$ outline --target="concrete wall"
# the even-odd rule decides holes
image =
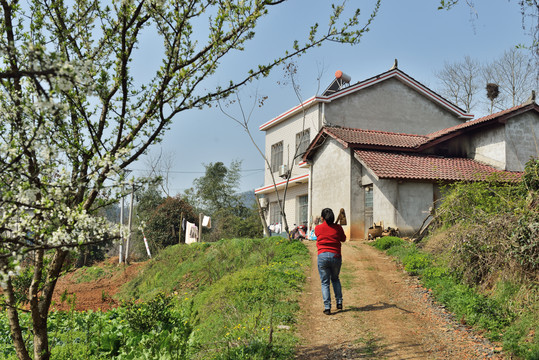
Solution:
[[[384,227],[398,227],[397,217],[398,207],[398,201],[399,197],[397,181],[393,180],[381,179],[377,180],[373,178],[373,222],[377,223],[383,220]]]
[[[530,112],[511,118],[505,124],[505,136],[506,144],[505,148],[506,154],[506,170],[513,171],[523,171],[526,163],[531,157],[539,158],[539,115]]]
[[[288,165],[292,165],[296,142],[296,134],[302,131],[302,129],[310,129],[310,140],[314,139],[319,130],[319,115],[318,106],[316,105],[307,109],[304,118],[303,113],[299,113],[284,121],[272,127],[266,131],[265,142],[265,154],[271,164],[271,148],[273,144],[283,141],[283,164]],[[308,169],[300,169],[294,162],[292,177],[296,177],[308,173]],[[268,185],[272,183],[270,172],[267,168],[267,165],[265,165],[264,185]],[[274,172],[278,182],[283,179],[278,177],[278,172]]]
[[[401,236],[409,236],[418,230],[429,212],[429,208],[433,205],[435,198],[439,197],[439,191],[434,184],[426,182],[421,182],[399,181],[391,179],[373,179],[373,221],[377,223],[383,220],[384,228],[391,227],[398,228]]]
[[[311,170],[312,195],[311,200],[311,215],[314,217],[320,215],[322,209],[327,207],[331,208],[337,217],[340,209],[344,208],[347,218],[347,225],[343,227],[348,239],[350,239],[351,217],[351,203],[350,199],[351,179],[351,165],[353,158],[351,157],[349,149],[344,149],[341,145],[331,138],[327,138],[323,145],[316,153]]]
[[[502,124],[491,128],[485,128],[473,133],[466,137],[468,139],[469,149],[469,157],[473,159],[492,166],[498,169],[504,169],[506,161],[506,152],[505,148],[506,146],[504,136],[504,128]]]
[[[403,236],[410,236],[418,230],[426,217],[428,216],[430,207],[433,206],[433,202],[435,197],[434,192],[434,188],[432,183],[411,182],[403,182],[398,184],[398,210],[397,226],[402,237]]]
[[[338,125],[347,127],[413,134],[425,134],[456,125],[464,122],[454,115],[395,78],[392,78],[331,102],[325,105],[325,124]]]
[[[349,238],[353,240],[366,238],[364,231],[365,227],[364,218],[364,191],[362,182],[363,172],[364,174],[363,168],[359,162],[351,154],[350,158],[351,164],[351,177],[350,200],[350,212],[347,213],[347,219],[350,233]]]

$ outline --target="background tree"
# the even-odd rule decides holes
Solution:
[[[513,48],[504,52],[502,56],[489,62],[483,66],[478,61],[466,56],[462,62],[446,63],[443,69],[435,73],[441,84],[440,93],[454,103],[469,112],[481,111],[485,113],[491,113],[496,110],[502,110],[526,102],[536,85],[534,71],[530,65],[530,59],[522,49]],[[499,95],[491,99],[486,90],[487,84],[498,84]]]
[[[524,102],[530,95],[532,89],[535,89],[535,68],[531,66],[530,58],[524,54],[522,49],[513,48],[504,52],[502,56],[486,66],[486,70],[489,75],[485,80],[496,83],[500,86],[500,96],[502,103],[505,108],[515,106]]]
[[[241,161],[232,161],[229,168],[221,162],[211,163],[205,166],[206,170],[204,176],[198,178],[193,181],[193,188],[187,190],[188,197],[192,199],[195,198],[198,206],[198,210],[212,217],[212,227],[211,231],[205,231],[205,240],[210,241],[216,241],[224,238],[247,237],[258,237],[262,235],[262,228],[255,207],[254,198],[250,199],[251,204],[245,204],[250,201],[244,198],[244,194],[238,193],[239,188],[241,165]]]
[[[241,166],[241,161],[232,161],[228,168],[221,162],[212,163],[205,165],[205,175],[194,180],[193,183],[196,190],[196,196],[199,200],[199,205],[201,209],[210,213],[214,213],[218,210],[224,208],[229,209],[237,215],[242,215],[243,210],[243,206],[238,195]]]
[[[356,44],[367,29],[359,25],[359,8],[347,19],[342,19],[344,6],[334,6],[329,15],[328,29],[319,32],[318,24],[312,25],[306,41],[294,43],[289,50],[233,79],[225,86],[212,88],[206,80],[216,73],[223,58],[232,52],[244,50],[248,41],[254,38],[257,21],[284,0],[245,0],[96,1],[31,0],[23,5],[16,0],[0,0],[0,109],[2,116],[0,127],[0,241],[1,284],[16,353],[20,359],[49,359],[47,319],[53,292],[68,253],[82,246],[103,243],[115,230],[105,219],[93,215],[100,208],[122,196],[119,184],[125,181],[125,169],[149,148],[184,110],[203,107],[211,102],[225,97],[254,78],[267,75],[274,66],[326,41]],[[33,357],[28,349],[18,315],[20,304],[14,296],[12,278],[21,270],[20,263],[24,256],[31,258],[33,273],[28,289],[28,310],[33,314],[29,332],[32,337]],[[136,73],[133,60],[146,50],[139,41],[144,36],[152,36],[152,43],[161,43],[162,51],[152,55],[159,65],[154,69],[147,67],[143,73]],[[203,40],[196,36],[201,33],[210,33]]]
[[[183,219],[193,223],[198,220],[198,215],[190,205],[179,196],[175,197],[168,197],[151,212],[145,222],[144,231],[148,241],[151,253],[154,254],[165,247],[179,243],[179,237],[182,230],[181,218],[183,214]],[[140,246],[144,242],[138,242]]]
[[[470,113],[477,103],[477,95],[481,87],[479,74],[482,68],[479,62],[466,55],[462,62],[445,63],[443,69],[434,74],[442,82],[441,94],[454,103],[465,110]]]

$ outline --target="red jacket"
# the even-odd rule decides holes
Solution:
[[[323,223],[315,227],[315,234],[317,238],[316,245],[317,243],[318,254],[325,252],[330,252],[335,253],[341,255],[341,243],[346,240],[346,236],[340,224],[334,224],[328,225],[325,221]]]

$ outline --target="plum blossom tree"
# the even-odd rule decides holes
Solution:
[[[163,133],[181,113],[193,108],[201,108],[230,94],[254,78],[267,75],[273,67],[326,41],[356,44],[368,27],[360,25],[358,8],[348,19],[343,15],[344,3],[329,10],[328,30],[320,31],[318,24],[313,25],[305,41],[296,42],[265,64],[256,65],[224,86],[212,86],[208,80],[216,73],[223,58],[245,49],[246,43],[254,38],[257,22],[286,0],[40,0],[0,0],[0,110],[2,117],[0,124],[0,277],[15,350],[20,359],[50,359],[47,331],[47,318],[55,285],[69,251],[116,237],[117,229],[94,214],[98,208],[120,196],[119,184],[125,181],[125,169],[147,150],[151,144],[159,141]],[[24,304],[31,314],[31,328],[26,335],[20,325],[19,313],[23,307],[14,295],[13,280],[22,266],[34,269]],[[145,36],[152,36],[152,43],[160,43],[162,51],[152,54],[161,61],[157,69],[145,71],[141,78],[135,70],[134,62],[145,49],[141,40]],[[24,340],[31,335],[33,350]],[[209,34],[206,39],[200,38],[199,33]]]

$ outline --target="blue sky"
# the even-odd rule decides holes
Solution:
[[[302,98],[306,99],[316,94],[318,88],[325,89],[333,79],[336,70],[341,70],[351,76],[354,83],[388,70],[397,57],[400,69],[436,91],[440,87],[434,75],[446,62],[460,61],[467,55],[481,62],[489,62],[518,44],[531,42],[522,26],[520,8],[516,0],[475,0],[476,14],[463,2],[449,11],[437,10],[438,0],[382,0],[379,13],[359,45],[353,46],[329,43],[308,53],[297,60],[299,84]],[[204,174],[204,164],[220,161],[228,165],[234,160],[241,160],[243,170],[240,191],[247,191],[263,185],[263,161],[243,129],[215,108],[189,111],[180,115],[163,138],[163,142],[153,146],[150,153],[155,155],[162,151],[173,159],[169,182],[170,194],[175,195],[192,186],[193,179]],[[259,24],[257,35],[247,46],[245,52],[234,55],[224,62],[212,82],[225,84],[232,76],[241,74],[258,64],[273,58],[291,45],[294,39],[305,39],[312,24],[318,21],[322,32],[329,16],[330,2],[321,0],[296,0],[276,8]],[[264,133],[258,130],[258,126],[299,103],[298,99],[290,86],[279,85],[285,76],[281,68],[276,68],[271,75],[244,88],[241,95],[245,105],[250,105],[250,96],[257,92],[268,97],[263,108],[255,108],[251,121],[251,131],[260,147],[264,148]],[[356,0],[347,2],[348,9],[361,7],[363,21],[367,19],[375,1]],[[140,175],[145,168],[144,159],[134,166]],[[323,75],[319,84],[316,79],[321,70]]]

